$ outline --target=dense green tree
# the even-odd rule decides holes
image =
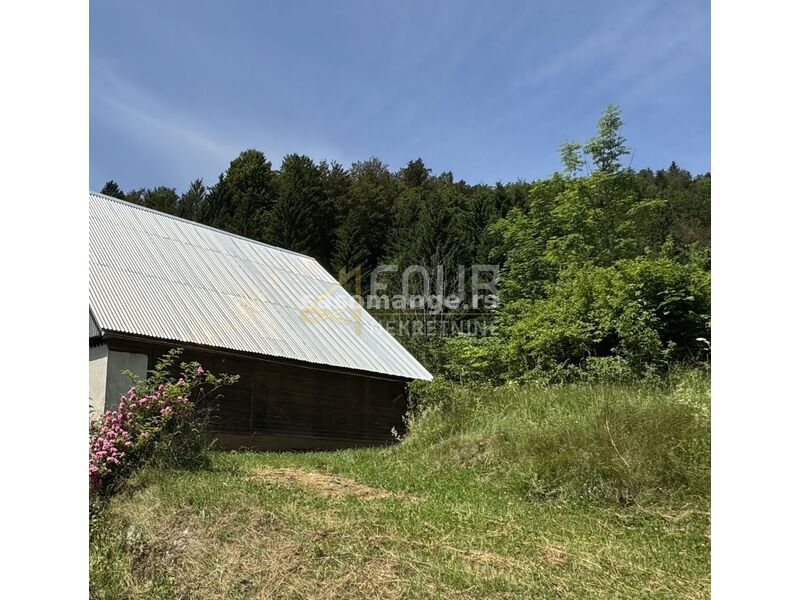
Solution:
[[[310,254],[322,259],[320,251],[320,233],[330,215],[322,214],[325,198],[321,172],[309,157],[295,154],[286,155],[282,164],[279,178],[277,199],[272,209],[267,215],[266,239],[269,243],[299,252]]]
[[[431,176],[431,170],[424,165],[423,160],[419,158],[413,161],[409,161],[405,167],[399,170],[398,175],[402,182],[409,187],[421,187],[428,181]]]
[[[467,201],[456,186],[445,185],[431,188],[409,188],[401,194],[387,262],[397,266],[397,271],[382,278],[389,286],[390,295],[401,294],[403,273],[406,268],[419,266],[424,268],[429,276],[429,293],[446,295],[459,292],[459,264],[468,269],[472,259],[471,239],[467,229]],[[408,293],[415,295],[424,294],[425,279],[421,274],[415,273],[408,278]],[[437,307],[433,307],[433,312],[442,312]]]
[[[546,298],[535,302],[523,301],[509,307],[517,313],[513,319],[508,319],[506,333],[512,372],[519,377],[532,370],[558,377],[567,377],[596,359],[613,358],[621,360],[631,375],[643,374],[648,368],[662,368],[674,361],[706,358],[710,333],[710,276],[699,256],[688,262],[682,262],[665,256],[654,259],[643,257],[622,260],[607,268],[590,264],[569,266],[561,273]]]
[[[202,179],[196,179],[190,183],[189,188],[179,198],[176,211],[176,215],[180,217],[192,220],[198,220],[201,211],[206,198],[207,191],[203,183]]]
[[[102,194],[120,199],[125,199],[125,194],[118,184],[113,180],[108,180],[105,184],[101,190]]]
[[[357,221],[367,252],[365,259],[365,268],[368,272],[375,267],[386,254],[391,226],[394,219],[396,204],[400,191],[400,184],[390,172],[387,165],[374,156],[368,160],[354,163],[350,169],[351,183],[347,196],[343,204],[343,211]]]
[[[507,342],[510,372],[522,377],[527,372],[556,373],[567,378],[601,359],[615,360],[632,374],[663,366],[673,361],[703,359],[710,338],[709,315],[710,274],[702,252],[679,243],[701,246],[687,236],[675,236],[675,224],[692,220],[682,202],[696,210],[697,216],[707,214],[710,179],[695,179],[673,164],[666,172],[634,172],[621,166],[619,158],[628,152],[620,131],[622,123],[618,109],[610,106],[598,123],[598,134],[583,146],[595,169],[581,176],[580,144],[572,143],[560,147],[566,172],[532,184],[526,208],[516,208],[492,227],[501,242],[496,250],[504,256],[501,329]]]
[[[258,239],[263,237],[264,224],[275,200],[275,176],[272,170],[272,166],[263,153],[257,150],[251,149],[243,152],[231,162],[224,176],[227,193],[224,197],[225,202],[218,205],[216,214],[213,219],[217,226],[241,235]]]
[[[599,170],[606,173],[617,173],[621,168],[621,157],[631,153],[625,145],[625,139],[621,134],[622,123],[621,112],[618,106],[611,104],[606,108],[597,125],[597,135],[584,144],[584,151],[590,156],[595,167]],[[566,156],[562,153],[562,158],[569,160],[571,164],[564,164],[568,168],[573,167],[577,169],[580,165],[573,162],[575,152],[568,152]],[[573,145],[573,150],[577,150]]]
[[[126,201],[169,214],[175,214],[177,207],[178,196],[174,187],[159,186],[154,188],[140,188],[131,190],[123,195]]]
[[[197,210],[196,215],[198,222],[221,229],[231,231],[226,226],[225,215],[230,215],[231,197],[231,193],[225,181],[224,174],[220,174],[216,183],[208,189],[204,200]]]
[[[344,221],[338,229],[336,233],[335,245],[332,260],[333,273],[337,278],[352,294],[358,292],[363,295],[367,293],[368,271],[365,267],[369,252],[365,242],[365,235],[361,228],[361,222],[357,215],[351,214]]]
[[[174,187],[159,186],[155,188],[145,190],[142,196],[142,204],[148,208],[163,212],[170,214],[176,214],[178,203],[178,196]]]
[[[319,227],[318,234],[318,250],[322,264],[327,268],[331,268],[337,239],[337,230],[345,218],[345,206],[351,183],[350,174],[342,165],[335,161],[330,162],[322,160],[318,166],[322,179],[323,197],[317,221]]]
[[[124,194],[125,195],[124,199],[129,202],[140,205],[144,205],[144,199],[146,192],[146,188],[140,188],[136,189],[130,190]]]
[[[494,190],[496,211],[499,216],[505,216],[514,208],[524,209],[527,203],[527,198],[529,190],[531,184],[525,181],[519,180],[515,182],[506,184],[496,183]]]

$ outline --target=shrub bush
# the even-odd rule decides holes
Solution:
[[[518,300],[505,308],[506,335],[508,344],[510,379],[527,380],[545,375],[551,383],[585,379],[614,381],[636,379],[655,369],[663,372],[672,364],[705,362],[709,357],[710,323],[710,275],[704,268],[701,256],[684,263],[665,256],[656,259],[644,258],[618,261],[610,268],[590,265],[565,269],[549,290],[549,297],[536,301]]]
[[[181,349],[174,349],[161,358],[145,381],[128,372],[133,384],[128,393],[122,396],[117,408],[105,411],[101,418],[90,423],[89,475],[90,493],[94,496],[106,495],[116,490],[124,478],[147,461],[157,461],[168,466],[193,467],[201,464],[209,444],[205,434],[213,409],[212,399],[220,388],[237,380],[238,376],[209,374],[198,362],[180,363],[180,378],[173,378],[174,365],[181,353]]]

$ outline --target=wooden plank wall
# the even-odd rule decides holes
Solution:
[[[402,418],[407,408],[406,382],[400,380],[384,379],[284,364],[237,356],[228,356],[202,350],[185,349],[182,360],[196,360],[213,373],[240,374],[239,382],[223,389],[213,427],[215,432],[245,436],[271,436],[297,440],[291,447],[319,447],[312,440],[326,440],[325,447],[382,444],[394,442],[393,429],[403,432]],[[152,364],[169,346],[132,340],[109,340],[109,349],[148,353]]]

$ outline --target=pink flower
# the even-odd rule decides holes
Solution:
[[[203,370],[202,366],[198,366],[197,370],[197,374],[202,375],[204,372],[204,368]]]

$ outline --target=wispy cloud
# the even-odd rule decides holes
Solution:
[[[636,4],[635,8],[619,19],[613,19],[593,27],[593,32],[589,34],[581,41],[567,50],[550,57],[546,62],[537,65],[522,75],[511,87],[512,92],[539,88],[549,80],[562,74],[566,71],[589,68],[593,65],[611,56],[625,55],[628,41],[641,23],[652,16],[658,6],[642,2]]]
[[[547,172],[558,159],[554,149],[563,138],[587,136],[605,103],[619,103],[630,123],[629,136],[647,162],[707,152],[707,143],[683,143],[693,131],[707,131],[702,103],[708,95],[706,78],[708,4],[687,0],[665,3],[656,0],[616,1],[573,0],[561,4],[516,1],[467,7],[456,0],[432,3],[421,0],[401,4],[335,5],[319,0],[314,9],[290,5],[278,13],[259,2],[240,3],[236,9],[185,0],[166,3],[98,3],[93,9],[91,72],[92,182],[112,176],[133,185],[184,185],[191,177],[215,178],[239,151],[253,146],[264,151],[277,168],[283,155],[294,151],[347,164],[375,153],[395,167],[420,155],[435,169],[450,169],[469,180],[506,178]]]
[[[111,63],[95,60],[91,65],[93,114],[108,122],[119,131],[120,135],[135,139],[154,155],[168,162],[181,162],[189,160],[200,165],[213,165],[217,167],[230,159],[236,148],[224,136],[203,126],[202,122],[186,112],[161,101],[154,95],[141,86],[115,72]]]
[[[234,127],[219,129],[231,120],[219,114],[194,114],[187,107],[165,100],[143,86],[120,74],[112,61],[97,59],[92,61],[92,117],[115,129],[125,145],[133,142],[162,165],[162,171],[171,175],[172,185],[183,185],[192,178],[201,177],[211,182],[238,153],[247,148],[258,148],[265,151],[277,169],[283,156],[294,152],[307,154],[315,159],[345,160],[336,147],[323,141],[304,139],[295,135],[286,136],[274,131],[264,131],[265,124],[253,120],[246,115],[237,115]],[[105,148],[104,152],[114,152],[115,148]]]
[[[563,51],[532,56],[531,66],[509,82],[508,86],[499,90],[487,104],[496,108],[488,119],[483,119],[477,127],[463,130],[439,146],[464,146],[493,132],[506,130],[524,118],[533,136],[537,124],[531,121],[530,104],[536,105],[544,116],[559,111],[553,103],[565,104],[564,88],[566,83],[584,97],[605,98],[587,115],[594,120],[607,102],[619,103],[627,113],[640,103],[657,101],[659,87],[693,67],[695,58],[687,49],[689,45],[703,39],[702,31],[707,25],[707,19],[687,11],[665,13],[663,3],[639,2],[624,13],[608,14],[603,22],[593,22],[589,31],[579,41]],[[672,98],[664,98],[662,102],[675,102]],[[645,30],[651,35],[642,35]]]

